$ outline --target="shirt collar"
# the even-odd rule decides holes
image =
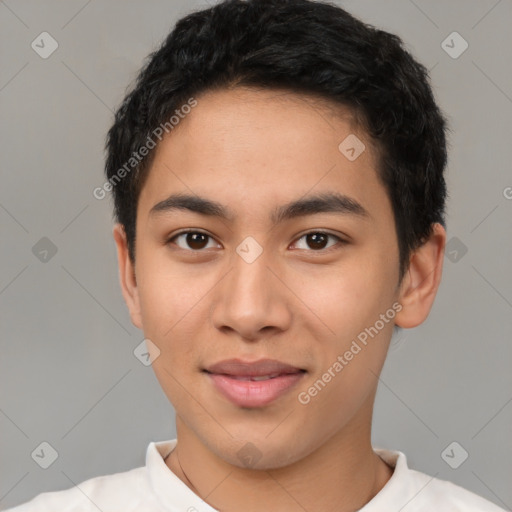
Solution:
[[[401,510],[419,492],[411,476],[411,471],[408,467],[405,454],[399,451],[395,451],[384,449],[374,447],[374,452],[385,462],[394,469],[392,476],[376,496],[360,509],[360,512],[380,512],[383,510],[388,510],[391,504],[394,510]]]
[[[162,505],[168,510],[174,512],[197,509],[197,512],[219,512],[209,505],[198,496],[176,475],[166,465],[164,459],[170,454],[177,444],[177,439],[149,443],[146,454],[146,467],[151,486]],[[375,453],[390,466],[395,469],[390,479],[376,496],[359,511],[362,512],[380,512],[391,504],[407,503],[417,490],[408,480],[407,475],[409,471],[405,454],[399,451],[374,448]]]
[[[198,496],[176,475],[168,468],[164,460],[172,451],[175,447],[177,443],[177,439],[167,441],[153,442],[148,445],[146,456],[146,466],[151,486],[159,501],[168,511],[177,512],[181,512],[185,510],[197,510],[197,512],[219,512],[206,503]]]

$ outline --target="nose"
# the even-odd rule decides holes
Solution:
[[[264,337],[268,337],[275,333],[283,332],[289,328],[292,316],[290,307],[293,295],[284,283],[283,277],[277,277],[278,272],[273,263],[264,251],[256,260],[249,263],[235,253],[232,267],[216,289],[210,310],[213,326],[227,334],[236,334],[245,340],[255,341]]]

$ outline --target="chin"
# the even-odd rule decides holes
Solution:
[[[283,437],[271,439],[274,434],[265,433],[258,436],[253,432],[248,433],[245,439],[239,436],[222,440],[213,441],[209,440],[205,443],[214,454],[229,464],[243,469],[270,470],[281,468],[292,464],[307,456],[314,450],[314,446],[308,446],[305,442],[304,437],[295,435],[290,438]]]

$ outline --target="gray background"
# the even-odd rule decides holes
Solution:
[[[95,200],[91,191],[103,183],[103,144],[115,110],[146,56],[168,32],[177,18],[194,8],[207,5],[196,1],[64,1],[0,0],[0,117],[1,180],[0,195],[1,256],[0,275],[0,507],[5,508],[26,501],[42,491],[65,489],[94,476],[122,471],[143,465],[148,442],[174,438],[174,413],[151,370],[132,354],[144,336],[132,326],[119,288],[109,199]],[[448,115],[452,129],[448,181],[451,197],[448,210],[448,234],[450,254],[446,253],[443,281],[431,315],[422,326],[395,337],[381,380],[375,411],[374,445],[405,451],[411,467],[464,486],[508,509],[512,506],[511,465],[512,374],[511,370],[512,308],[511,236],[512,228],[512,158],[510,121],[512,114],[511,34],[512,4],[511,0],[357,0],[337,2],[366,21],[400,35],[414,55],[428,67],[439,103]],[[30,46],[42,31],[48,31],[60,46],[51,56],[43,60]],[[468,459],[455,470],[444,461],[440,453],[455,440],[469,453]],[[58,451],[58,459],[45,471],[30,455],[45,440]],[[453,59],[440,44],[455,30],[470,44],[463,54]],[[47,237],[57,248],[56,255],[40,253]],[[457,447],[449,454],[460,461],[462,449]],[[455,51],[461,48],[459,40],[449,41]]]

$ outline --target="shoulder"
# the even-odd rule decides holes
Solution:
[[[504,510],[497,505],[470,491],[449,481],[438,479],[417,471],[410,470],[412,476],[422,487],[418,499],[419,503],[418,512],[429,511],[433,510],[432,507],[439,511],[445,510],[452,512],[504,512]]]
[[[172,495],[166,498],[171,502],[175,489],[181,482],[166,466],[164,460],[176,445],[177,439],[157,442],[150,442],[146,450],[146,465],[126,471],[91,478],[62,491],[44,492],[36,496],[31,500],[9,509],[4,512],[99,512],[120,512],[155,512],[162,509],[160,499],[162,495],[162,488]]]
[[[107,512],[120,509],[127,511],[136,510],[140,499],[146,494],[149,487],[144,466],[127,471],[96,477],[84,481],[68,489],[59,491],[45,492],[39,494],[29,501],[10,509],[4,512],[53,512],[57,510],[61,512],[69,512],[78,510],[85,512],[101,510]]]
[[[389,450],[377,449],[376,453],[387,463],[395,469],[391,478],[375,497],[361,512],[375,512],[379,510],[402,509],[412,512],[478,512],[505,512],[502,508],[470,491],[451,482],[434,477],[408,467],[406,457],[402,452]]]

